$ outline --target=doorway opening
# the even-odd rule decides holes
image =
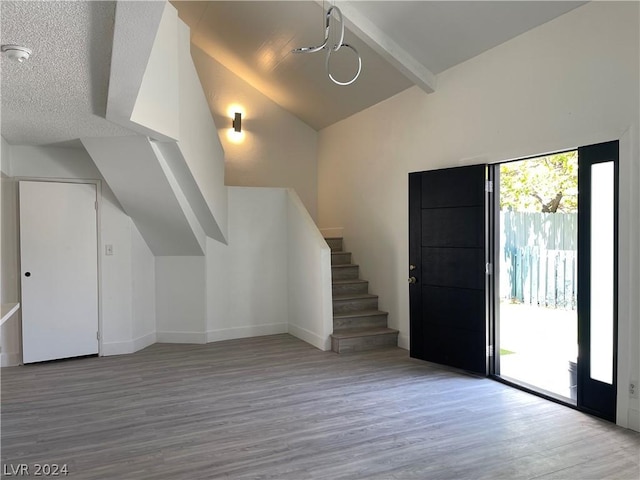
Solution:
[[[499,375],[504,379],[555,398],[563,402],[576,405],[577,393],[578,319],[577,311],[578,281],[578,150],[498,164],[496,174],[499,209],[496,261],[499,265],[499,300],[496,304],[496,314],[499,318],[497,335],[499,349],[495,352]]]
[[[614,422],[616,418],[616,375],[618,227],[618,141],[611,141],[564,152],[494,165],[490,170],[495,184],[492,209],[493,235],[491,257],[495,266],[495,276],[489,283],[493,289],[489,298],[491,302],[494,353],[493,374],[506,381]]]
[[[616,422],[617,363],[618,166],[619,144],[616,140],[549,155],[491,165],[482,164],[409,174],[409,198],[410,356],[458,368],[498,379],[611,421]]]

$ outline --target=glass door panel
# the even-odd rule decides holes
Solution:
[[[590,378],[609,384],[613,384],[613,350],[614,298],[614,161],[591,164],[591,264],[590,272],[591,280],[590,310],[591,314],[590,331],[590,351],[591,355],[590,370]]]
[[[582,410],[615,422],[617,396],[616,363],[617,313],[617,270],[618,162],[619,146],[617,141],[579,147],[579,197],[580,207],[578,222],[579,250],[578,266],[580,285],[578,296],[579,325],[578,334],[579,352],[577,406]]]

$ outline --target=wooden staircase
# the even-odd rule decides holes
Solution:
[[[333,333],[331,337],[332,350],[337,353],[344,353],[391,346],[397,346],[398,331],[387,327],[387,321],[388,313],[378,310],[378,297],[368,293],[368,282],[359,278],[359,265],[351,263],[351,253],[343,251],[343,243],[342,238],[327,238],[326,240],[331,249],[333,308]]]

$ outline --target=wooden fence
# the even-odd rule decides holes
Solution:
[[[577,214],[513,212],[501,212],[501,277],[500,294],[501,298],[533,305],[570,309],[576,309],[577,293]]]

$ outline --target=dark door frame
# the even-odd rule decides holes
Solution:
[[[489,368],[489,377],[511,386],[528,392],[554,402],[562,404],[616,423],[617,398],[618,332],[618,269],[619,185],[619,140],[607,142],[578,148],[578,184],[579,188],[578,201],[578,281],[580,286],[578,290],[578,338],[579,346],[577,406],[558,398],[505,379],[500,376],[499,333],[500,329],[499,306],[499,264],[497,243],[500,235],[499,214],[499,192],[500,164],[536,158],[541,155],[494,163],[489,166],[489,178],[493,186],[493,191],[489,199],[488,239],[487,243],[492,276],[488,278],[487,293],[488,297],[489,333],[492,357]],[[591,209],[590,168],[592,164],[614,161],[614,257],[613,261],[614,275],[614,283],[613,368],[613,385],[605,385],[590,378],[590,319],[589,315],[590,299],[590,223]],[[553,153],[562,153],[576,149],[558,151]]]
[[[608,142],[578,148],[579,165],[578,180],[579,189],[578,200],[579,205],[578,220],[578,313],[578,342],[579,346],[578,361],[578,409],[616,423],[617,384],[618,316],[618,270],[619,184],[619,141]],[[613,260],[613,342],[612,385],[591,378],[590,370],[591,364],[591,312],[590,308],[591,294],[591,217],[592,209],[591,168],[594,164],[613,162],[614,176]]]

